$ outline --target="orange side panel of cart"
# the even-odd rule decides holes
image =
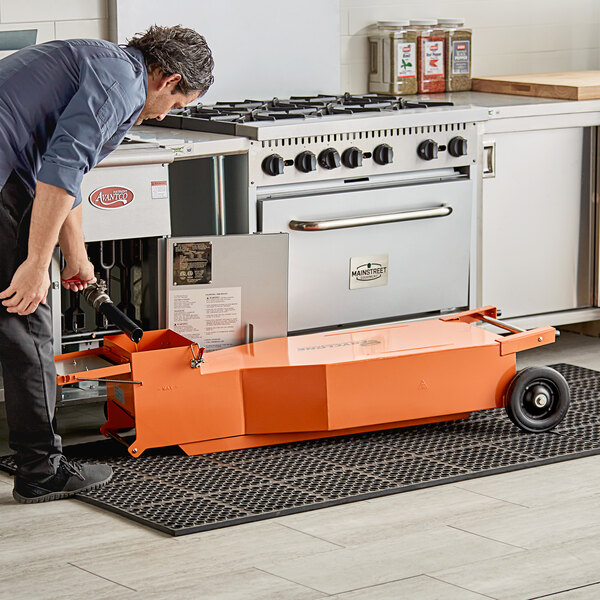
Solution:
[[[327,378],[329,413],[329,429],[344,429],[389,422],[420,419],[501,407],[504,392],[515,372],[514,356],[500,357],[497,346],[482,347],[424,353],[352,363],[329,365]]]
[[[193,357],[189,340],[170,330],[158,330],[145,333],[141,342],[136,346],[122,334],[105,339],[105,348],[113,354],[128,359],[131,366],[131,373],[125,376],[126,383],[109,382],[107,388],[108,401],[116,406],[109,406],[109,419],[101,430],[107,436],[128,423],[127,414],[134,420],[136,431],[136,440],[132,446],[138,455],[148,448],[175,445],[198,440],[240,435],[244,434],[243,402],[240,370],[234,368],[204,375],[200,369],[191,368],[189,360]]]
[[[498,344],[484,347],[442,351],[317,366],[266,368],[243,371],[243,379],[246,434],[256,434],[339,430],[407,420],[414,420],[500,407],[505,389],[515,372],[514,356],[500,357]]]
[[[135,392],[136,446],[139,452],[147,448],[174,445],[199,440],[244,434],[243,400],[240,372],[236,370],[202,376],[199,369],[190,369],[190,348],[178,348],[169,350],[168,356],[158,356],[155,363],[142,355],[132,355],[132,376],[145,382]]]
[[[326,367],[322,365],[298,366],[276,367],[244,370],[242,377],[243,384],[246,434],[256,434],[327,430],[328,424]]]

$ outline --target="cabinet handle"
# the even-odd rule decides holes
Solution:
[[[484,142],[483,147],[483,170],[482,174],[483,178],[492,178],[496,176],[496,141],[491,141],[489,142]]]
[[[339,219],[302,221],[294,220],[290,221],[289,225],[290,229],[300,231],[320,231],[389,223],[443,217],[450,215],[453,211],[452,207],[443,205],[439,207],[382,214],[343,218]]]
[[[214,184],[213,193],[213,202],[215,217],[215,233],[218,235],[225,235],[226,220],[225,215],[224,175],[224,155],[212,156],[213,180]]]

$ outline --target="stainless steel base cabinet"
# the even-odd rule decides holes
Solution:
[[[596,127],[566,127],[553,129],[514,131],[486,134],[483,141],[484,167],[481,212],[481,304],[500,307],[503,317],[517,317],[593,307],[595,300],[595,234],[594,173],[590,166],[594,151]]]

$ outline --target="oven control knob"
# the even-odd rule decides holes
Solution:
[[[451,139],[448,144],[448,151],[452,156],[457,157],[463,156],[467,154],[467,140],[459,136],[458,136]]]
[[[342,155],[342,162],[346,167],[351,168],[356,168],[362,166],[362,153],[360,149],[355,147],[352,147],[345,150]]]
[[[383,165],[389,164],[393,162],[393,148],[387,144],[383,143],[374,148],[373,157],[374,161],[378,164]]]
[[[438,144],[433,140],[429,139],[424,141],[420,143],[417,150],[418,156],[424,160],[430,160],[434,159],[438,157]]]
[[[272,154],[263,160],[262,168],[264,172],[268,175],[281,175],[283,172],[283,158],[277,154]]]
[[[304,151],[297,155],[295,161],[295,165],[297,169],[304,173],[308,173],[316,170],[316,157],[314,153],[309,151]]]
[[[277,154],[273,154],[268,156],[263,160],[262,164],[262,168],[265,173],[272,176],[283,174],[284,170],[284,162],[282,157]]]
[[[326,169],[332,169],[340,167],[340,156],[336,149],[331,148],[327,148],[319,154],[318,161],[320,166]]]

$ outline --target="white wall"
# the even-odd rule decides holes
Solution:
[[[22,29],[38,29],[37,42],[39,43],[55,39],[84,38],[94,38],[105,39],[108,34],[107,0],[0,0],[0,31]]]
[[[473,74],[477,76],[576,70],[600,69],[600,0],[421,0],[341,0],[341,28],[342,86],[350,92],[366,92],[368,65],[367,27],[378,20],[449,17],[464,17],[467,25],[473,29]]]
[[[473,74],[485,75],[572,70],[600,69],[600,0],[341,0],[341,51],[342,77],[341,91],[366,92],[367,68],[367,27],[376,20],[387,19],[451,16],[465,17],[467,23],[473,30]],[[38,27],[38,42],[59,38],[79,37],[108,38],[107,0],[0,0],[0,30]],[[279,0],[279,6],[283,3],[298,0]],[[293,23],[287,22],[281,26],[293,27]],[[306,38],[310,44],[310,31]]]
[[[340,74],[341,68],[339,21],[340,0],[303,0],[299,3],[288,0],[182,0],[168,3],[163,0],[114,0],[111,4],[111,22],[116,22],[116,41],[124,43],[140,31],[144,31],[155,22],[164,25],[182,24],[203,33],[215,57],[214,84],[202,99],[203,103],[235,99],[285,97],[310,93],[331,93],[341,89]]]

